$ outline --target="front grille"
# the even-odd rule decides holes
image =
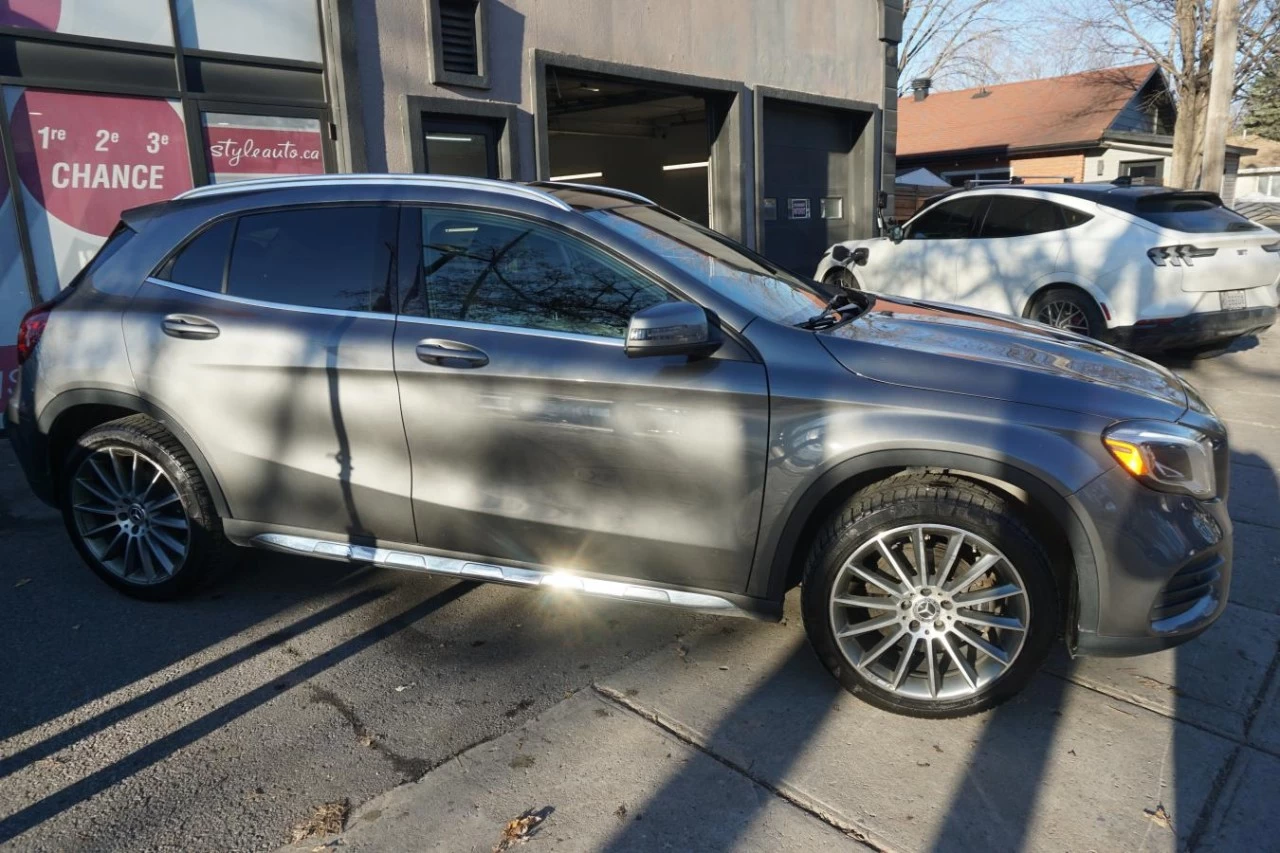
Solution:
[[[1171,577],[1160,594],[1153,603],[1150,616],[1151,622],[1155,623],[1179,616],[1191,609],[1202,599],[1212,593],[1221,578],[1222,558],[1215,554],[1203,560],[1196,561],[1180,570]]]
[[[441,60],[444,71],[472,75],[478,74],[478,57],[476,20],[478,0],[439,0]]]

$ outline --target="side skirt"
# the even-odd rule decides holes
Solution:
[[[720,595],[665,588],[630,579],[606,579],[560,570],[543,570],[500,565],[384,547],[353,544],[305,536],[281,533],[259,533],[250,537],[247,544],[257,548],[346,562],[356,562],[441,576],[526,587],[545,587],[600,597],[671,606],[710,614],[776,620],[780,614],[773,613],[771,608],[745,608]]]

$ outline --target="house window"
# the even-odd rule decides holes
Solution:
[[[431,0],[432,45],[434,57],[435,82],[449,84],[488,88],[488,83],[485,0]]]
[[[1164,163],[1163,159],[1126,160],[1120,163],[1120,175],[1129,177],[1134,184],[1155,185],[1163,185],[1163,171]]]

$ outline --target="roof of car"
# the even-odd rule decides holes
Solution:
[[[1151,197],[1177,195],[1185,197],[1193,196],[1211,199],[1221,203],[1220,198],[1211,192],[1186,190],[1161,186],[1137,185],[1109,182],[1090,182],[1085,183],[1037,184],[1005,184],[978,186],[948,192],[931,200],[928,206],[961,193],[984,191],[996,191],[1004,193],[1029,192],[1043,192],[1074,197],[1128,212],[1136,212],[1140,200]]]

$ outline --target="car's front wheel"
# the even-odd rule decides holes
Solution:
[[[65,524],[80,555],[99,578],[128,595],[153,600],[175,598],[232,561],[232,547],[223,535],[221,521],[199,470],[180,443],[158,422],[142,414],[99,425],[79,438],[63,465],[60,495]]]
[[[857,494],[819,533],[810,553],[803,578],[802,603],[806,630],[821,660],[849,692],[887,710],[923,717],[955,717],[988,709],[1019,691],[1037,670],[1059,632],[1058,590],[1045,549],[1019,518],[1018,508],[999,494],[968,480],[939,474],[913,473],[890,478]]]

